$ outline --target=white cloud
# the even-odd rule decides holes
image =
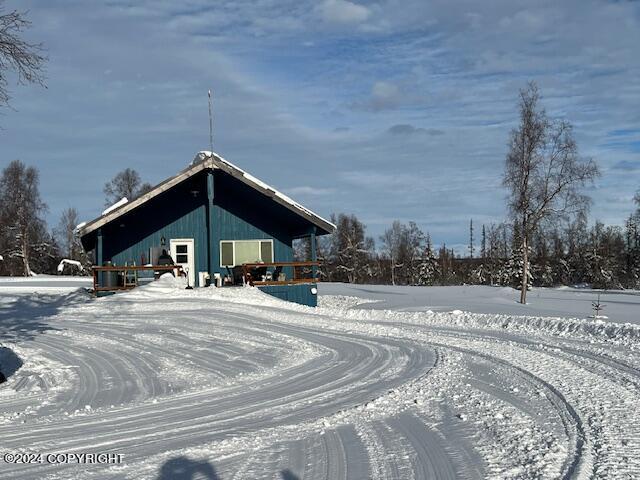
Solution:
[[[335,191],[334,189],[326,188],[321,188],[310,186],[297,186],[289,189],[285,189],[285,193],[292,196],[319,196],[328,195],[334,193]]]
[[[398,100],[401,96],[398,86],[387,82],[382,81],[378,81],[373,85],[372,90],[372,98],[377,101],[384,102],[394,102]]]
[[[320,7],[320,12],[324,20],[330,23],[341,24],[356,24],[361,23],[367,20],[371,13],[367,7],[345,0],[325,0]]]
[[[395,83],[387,81],[376,81],[372,87],[369,97],[364,100],[354,102],[350,105],[353,109],[358,110],[377,112],[397,109],[403,107],[415,106],[422,103],[426,100],[424,96],[415,93],[409,89],[410,85],[402,85],[402,87]],[[411,88],[416,88],[412,85]]]

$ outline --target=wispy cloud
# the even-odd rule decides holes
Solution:
[[[441,130],[433,128],[428,128],[416,127],[412,125],[408,124],[397,124],[390,127],[387,132],[393,135],[408,135],[423,134],[435,136],[439,135],[443,135],[445,132]]]
[[[620,130],[615,130],[608,132],[607,136],[614,137],[621,137],[636,136],[640,136],[640,130],[638,129],[618,129]]]
[[[602,2],[598,0],[459,2],[454,10],[448,0],[313,1],[297,0],[192,0],[188,2],[111,0],[101,4],[64,0],[49,2],[7,0],[6,8],[28,9],[34,26],[28,39],[45,43],[49,53],[48,90],[29,87],[14,88],[13,105],[17,110],[0,118],[1,163],[17,157],[42,169],[42,194],[50,205],[49,223],[55,223],[62,209],[75,204],[86,218],[101,212],[103,183],[123,167],[136,167],[147,181],[156,182],[182,169],[198,150],[208,146],[207,89],[214,90],[214,148],[234,162],[327,216],[333,211],[354,212],[370,223],[370,233],[377,236],[391,219],[414,220],[437,235],[434,242],[465,243],[468,217],[486,223],[504,217],[504,191],[499,187],[508,133],[517,120],[517,92],[529,79],[538,81],[548,113],[572,120],[581,153],[596,159],[604,172],[594,196],[593,215],[607,222],[621,223],[634,206],[628,200],[638,187],[636,174],[640,141],[640,87],[636,79],[640,77],[640,2]]]
[[[319,7],[322,17],[326,22],[341,24],[357,24],[365,21],[370,17],[371,13],[367,7],[347,0],[324,0]]]
[[[631,171],[633,171],[640,170],[640,160],[635,161],[623,160],[613,165],[612,168],[616,170]]]

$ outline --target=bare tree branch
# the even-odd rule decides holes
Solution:
[[[43,54],[42,43],[30,43],[22,39],[22,33],[32,25],[26,18],[27,12],[19,12],[15,10],[5,14],[2,4],[4,0],[0,0],[0,105],[8,105],[10,98],[8,91],[8,72],[12,72],[16,75],[18,84],[34,83],[45,87],[43,68],[47,59]]]

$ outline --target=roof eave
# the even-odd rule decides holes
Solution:
[[[188,167],[176,175],[160,183],[150,191],[132,201],[127,203],[116,209],[89,222],[78,230],[78,235],[82,237],[87,235],[98,229],[139,206],[190,177],[196,173],[207,168],[211,168],[210,161],[205,161]]]

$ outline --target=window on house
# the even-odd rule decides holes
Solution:
[[[175,258],[176,263],[188,263],[188,253],[187,248],[188,248],[186,244],[179,244],[181,245],[176,245],[176,260]]]
[[[233,266],[234,262],[233,252],[234,252],[233,246],[233,242],[221,242],[221,266]]]
[[[220,264],[224,267],[231,267],[247,263],[274,262],[273,249],[273,240],[224,240],[220,242]]]

